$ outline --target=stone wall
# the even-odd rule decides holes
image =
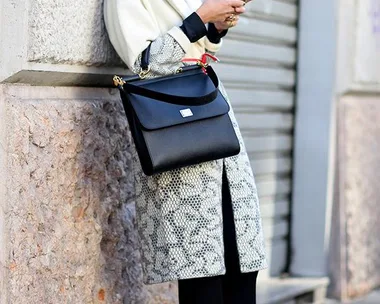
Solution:
[[[116,90],[61,87],[63,88],[2,85],[1,104],[5,106],[6,138],[0,142],[8,157],[1,175],[7,193],[1,197],[1,206],[5,213],[4,228],[0,230],[2,237],[6,237],[5,262],[6,272],[1,271],[2,293],[7,292],[8,300],[3,303],[79,303],[165,303],[174,303],[176,291],[173,284],[147,288],[143,285],[137,236],[135,228],[135,211],[133,201],[133,182],[130,153],[131,140],[123,110]],[[7,172],[8,178],[3,177]]]
[[[103,20],[103,0],[93,0],[71,1],[65,0],[5,0],[0,3],[0,81],[15,83],[28,83],[36,85],[76,85],[99,86],[111,85],[110,76],[116,73],[126,73],[126,69],[109,42]]]
[[[135,211],[133,199],[133,181],[130,159],[131,140],[123,110],[116,90],[110,90],[113,74],[126,74],[127,70],[109,43],[103,20],[103,0],[5,0],[0,3],[0,228],[0,304],[69,303],[124,303],[175,303],[177,291],[174,283],[151,286],[143,285],[135,222]]]
[[[333,294],[340,298],[346,299],[366,294],[371,290],[380,286],[380,242],[379,238],[380,224],[379,192],[380,184],[380,102],[379,96],[359,95],[343,97],[340,101],[338,124],[338,164],[337,205],[334,212],[332,235],[332,284]]]
[[[3,86],[0,85],[0,177],[1,175],[0,182],[0,303],[7,303],[6,295],[7,281],[8,281],[7,276],[7,248],[8,248],[6,235],[7,235],[5,228],[5,204],[2,202],[5,201],[6,195],[6,187],[7,173],[6,169],[7,163],[7,157],[6,148],[7,144],[6,139],[6,109],[4,101],[1,96],[4,94],[2,94]]]
[[[31,2],[28,14],[29,23],[28,32],[29,38],[26,59],[29,62],[59,64],[66,64],[82,66],[121,66],[122,64],[109,42],[105,29],[103,21],[103,1],[99,0],[66,1],[62,0],[36,0]]]

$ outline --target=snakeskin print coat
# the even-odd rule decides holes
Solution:
[[[251,272],[260,270],[266,267],[263,233],[257,192],[254,177],[239,128],[231,107],[230,116],[241,145],[241,153],[236,156],[159,174],[150,177],[145,175],[142,171],[136,151],[133,151],[137,218],[137,223],[140,239],[145,284],[161,283],[174,280],[221,275],[225,273],[223,237],[222,198],[222,171],[226,170],[232,201],[237,243],[241,272]],[[138,73],[141,53],[151,41],[151,71],[148,77],[155,77],[174,73],[182,65],[181,60],[185,57],[199,57],[206,51],[214,52],[221,46],[212,44],[205,38],[192,44],[178,27],[186,17],[199,7],[201,0],[105,0],[105,21],[111,42],[120,56],[133,72]],[[228,101],[227,93],[221,85],[221,91]]]

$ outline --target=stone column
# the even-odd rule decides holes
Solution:
[[[5,208],[4,203],[6,195],[6,185],[7,175],[6,166],[7,162],[6,143],[6,135],[5,104],[0,96],[0,170],[1,175],[0,182],[0,303],[7,303],[6,292],[7,273],[6,269],[7,263],[7,257],[8,247],[5,228],[5,213],[4,215]],[[0,86],[0,95],[1,97],[3,88],[4,87]]]
[[[379,149],[380,145],[380,95],[380,0],[368,0],[360,1],[348,0],[340,3],[338,22],[337,92],[336,96],[338,117],[338,139],[336,197],[333,220],[331,255],[331,294],[339,298],[346,299],[363,295],[380,285],[380,242],[378,236],[380,229],[380,211],[379,207],[380,197],[379,191],[380,183],[379,175],[380,165]]]
[[[0,5],[0,238],[0,302],[5,304],[64,303],[174,303],[176,299],[175,285],[169,284],[147,288],[142,282],[138,239],[135,227],[135,211],[133,199],[133,176],[131,170],[131,138],[117,90],[112,88],[112,74],[125,74],[127,71],[109,43],[102,19],[102,0],[71,1],[67,0],[3,0]]]

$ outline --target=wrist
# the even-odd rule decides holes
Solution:
[[[206,11],[202,5],[196,12],[204,24],[206,24],[210,22],[211,21],[207,13],[207,9]]]
[[[214,23],[215,28],[220,35],[225,29],[226,28],[220,27],[221,26],[217,23]]]
[[[206,35],[207,35],[207,29],[205,25],[202,20],[197,13],[194,12],[185,19],[180,27],[187,37],[189,38],[190,42],[194,43]]]
[[[216,43],[214,44],[220,43],[221,39],[222,38],[227,34],[227,30],[225,28],[221,28],[221,30],[220,32],[217,28],[217,24],[213,23],[209,23],[207,37],[211,43]],[[220,25],[224,26],[221,24],[220,24]]]

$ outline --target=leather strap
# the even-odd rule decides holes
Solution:
[[[144,71],[148,70],[149,69],[150,53],[151,44],[149,44],[147,48],[142,52],[141,63],[141,70]]]
[[[205,95],[201,96],[193,96],[195,97],[172,95],[155,91],[130,83],[126,82],[123,87],[127,92],[154,99],[173,104],[180,105],[203,105],[212,102],[217,97],[218,93],[219,81],[217,76],[211,66],[206,67],[207,74],[212,81],[215,87],[215,90]]]

